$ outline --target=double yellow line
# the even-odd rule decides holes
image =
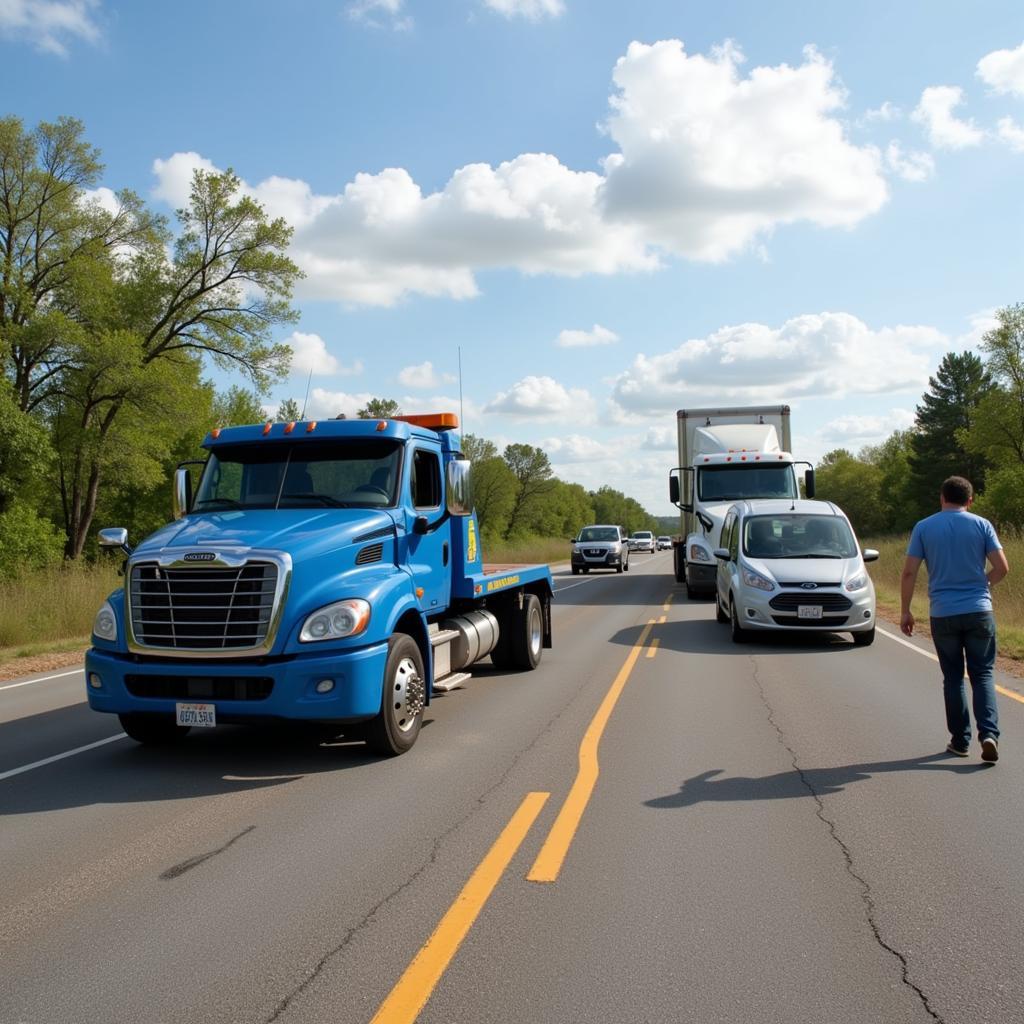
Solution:
[[[379,1008],[370,1024],[412,1024],[426,1003],[551,794],[544,792],[533,792],[528,794],[428,939]],[[527,877],[534,882],[554,882],[557,878],[600,774],[597,751],[605,727],[656,622],[652,618],[644,628],[586,730],[579,749],[577,776]],[[650,657],[657,648],[655,640],[648,652]],[[666,622],[663,614],[658,621]]]

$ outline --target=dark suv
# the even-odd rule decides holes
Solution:
[[[586,573],[592,568],[599,569],[614,569],[619,573],[629,570],[629,554],[625,530],[616,525],[591,525],[583,528],[577,537],[572,540],[571,566],[573,574]]]

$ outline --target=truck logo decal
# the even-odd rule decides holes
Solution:
[[[468,522],[467,549],[466,560],[471,563],[477,561],[477,540],[474,520],[471,517]]]
[[[516,575],[501,578],[496,580],[488,581],[487,586],[487,591],[490,592],[508,586],[520,583],[520,576]]]
[[[217,557],[216,552],[207,552],[191,552],[184,555],[184,561],[205,562],[214,561]]]

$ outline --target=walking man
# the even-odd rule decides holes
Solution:
[[[901,631],[911,637],[916,622],[910,609],[921,561],[927,565],[931,634],[942,672],[947,724],[951,737],[946,751],[957,756],[968,757],[971,729],[964,684],[964,661],[972,688],[974,716],[984,761],[997,762],[999,732],[993,673],[996,651],[995,626],[989,587],[1004,578],[1009,570],[1007,559],[991,522],[968,511],[974,497],[970,481],[954,475],[943,482],[940,493],[940,511],[918,522],[913,530],[901,579]]]

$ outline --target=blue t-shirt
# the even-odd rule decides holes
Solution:
[[[941,511],[917,523],[913,529],[907,552],[908,556],[924,559],[927,567],[930,616],[941,617],[993,610],[986,573],[986,557],[989,552],[1002,548],[991,522],[963,509]]]

